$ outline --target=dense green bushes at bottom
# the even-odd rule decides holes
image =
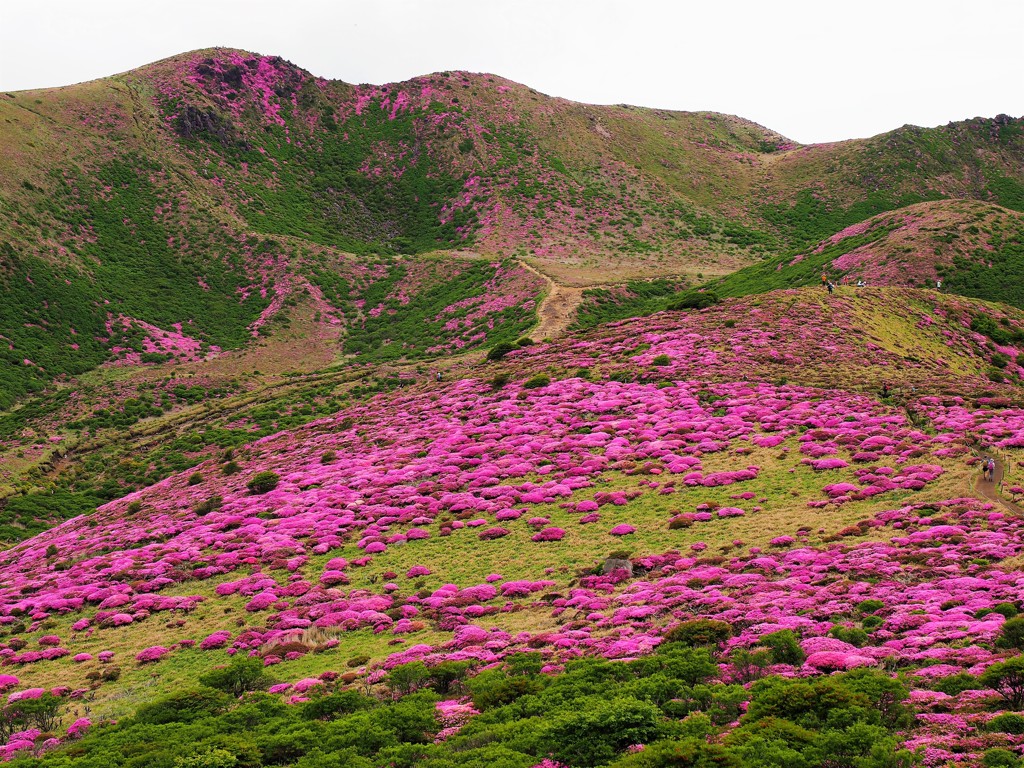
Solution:
[[[10,764],[15,768],[38,766],[181,768],[188,766],[232,766],[236,768],[378,766],[437,768],[468,766],[528,768],[547,758],[572,767],[655,768],[661,766],[820,766],[879,768],[912,765],[911,755],[899,749],[899,732],[914,722],[904,703],[908,691],[899,681],[879,671],[866,669],[811,679],[762,678],[749,687],[722,682],[711,650],[669,641],[652,656],[621,662],[588,659],[571,662],[560,675],[542,675],[540,654],[523,654],[468,678],[468,664],[439,672],[418,662],[394,669],[389,676],[390,693],[377,697],[353,690],[322,688],[307,701],[291,704],[262,692],[246,692],[237,700],[231,694],[267,684],[256,664],[247,676],[226,672],[201,680],[218,688],[197,687],[151,703],[115,725],[96,726],[81,740],[40,756],[18,758]],[[436,702],[462,696],[479,710],[456,733],[442,733]]]

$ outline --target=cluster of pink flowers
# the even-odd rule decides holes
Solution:
[[[440,701],[435,704],[436,717],[441,727],[434,739],[435,743],[440,743],[459,732],[472,716],[479,713],[468,699],[453,699]]]

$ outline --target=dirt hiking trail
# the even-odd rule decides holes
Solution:
[[[558,338],[566,333],[575,318],[577,309],[582,301],[584,288],[567,286],[557,283],[548,276],[522,260],[518,261],[524,268],[547,282],[547,291],[537,310],[539,321],[538,325],[530,331],[530,337],[536,341]]]
[[[993,480],[985,480],[983,475],[980,475],[977,481],[976,488],[985,498],[1004,507],[1008,510],[1018,515],[1024,515],[1024,508],[1004,498],[1000,493],[1004,472],[1004,465],[1000,459],[994,457],[995,461],[995,471]]]

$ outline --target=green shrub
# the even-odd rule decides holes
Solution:
[[[653,358],[651,365],[656,366],[666,366],[671,364],[671,358],[666,354],[661,354]]]
[[[980,684],[979,680],[965,671],[954,675],[947,676],[937,680],[933,686],[934,690],[953,696],[959,695],[962,691],[979,689]]]
[[[863,618],[861,622],[862,626],[865,630],[870,630],[882,625],[885,621],[882,617],[875,615],[868,615]]]
[[[201,685],[231,694],[236,698],[249,691],[263,690],[274,682],[272,678],[265,673],[262,660],[254,657],[243,656],[233,658],[230,664],[220,669],[214,669],[207,673],[200,675],[198,679]]]
[[[849,690],[868,699],[871,712],[879,716],[882,725],[889,730],[913,727],[915,721],[913,713],[904,703],[909,694],[909,690],[901,681],[878,669],[865,667],[854,669],[837,677]]]
[[[213,512],[220,508],[223,502],[223,498],[219,495],[213,495],[204,501],[199,503],[193,508],[193,512],[199,516],[204,516]]]
[[[715,768],[741,768],[744,764],[739,756],[733,753],[722,745],[708,742],[706,738],[690,738],[659,741],[646,746],[643,750],[626,755],[611,764],[611,768],[670,768],[674,767]]]
[[[992,748],[987,750],[983,753],[981,765],[985,768],[1016,768],[1021,765],[1021,761],[1014,752],[1003,748]]]
[[[885,605],[883,601],[876,599],[868,599],[856,604],[856,610],[862,614],[871,614],[885,607]]]
[[[321,464],[328,464],[332,463],[337,459],[337,455],[336,451],[332,450],[328,450],[323,453],[321,457]]]
[[[535,674],[512,674],[500,669],[487,670],[468,679],[466,685],[470,691],[474,706],[481,711],[492,709],[511,703],[524,696],[538,694],[544,687],[542,680]]]
[[[997,643],[1001,647],[1019,650],[1024,650],[1024,617],[1014,617],[1006,620],[1002,625]]]
[[[536,343],[531,338],[527,337],[521,337],[515,341],[515,345],[520,348],[534,345]]]
[[[718,304],[720,301],[719,297],[712,291],[701,291],[693,290],[681,294],[679,298],[669,304],[668,309],[672,310],[703,309]]]
[[[279,475],[272,471],[261,471],[254,475],[247,484],[249,491],[254,494],[263,494],[275,489],[280,481]]]
[[[512,379],[511,375],[507,373],[501,373],[493,377],[490,383],[491,388],[496,391],[507,385]]]
[[[997,344],[1004,345],[1012,343],[1012,338],[1010,333],[999,326],[989,315],[979,315],[972,318],[970,325],[971,330],[986,336]]]
[[[197,485],[203,482],[203,477],[200,472],[196,472],[189,476],[187,483],[190,487],[191,486]]]
[[[772,677],[754,683],[751,689],[752,698],[747,711],[747,721],[754,722],[774,718],[787,720],[803,728],[818,729],[825,725],[836,710],[848,711],[854,708],[864,708],[867,703],[866,697],[861,697],[842,684],[837,677],[808,680],[790,680]]]
[[[1015,735],[1020,735],[1024,734],[1024,716],[1016,713],[1003,713],[990,720],[986,725],[987,729],[993,732],[1005,733]]]
[[[505,658],[505,664],[506,670],[509,675],[539,675],[544,665],[544,658],[541,653],[534,651],[514,653]]]
[[[538,374],[527,380],[523,385],[523,389],[532,389],[545,387],[551,383],[551,380],[549,376],[545,374]]]
[[[239,763],[238,758],[232,753],[223,749],[215,748],[207,752],[187,757],[182,756],[177,758],[174,763],[174,768],[236,768]]]
[[[765,668],[772,663],[771,653],[768,649],[752,650],[745,648],[735,648],[729,655],[729,661],[733,670],[733,679],[741,683],[748,683],[763,676]]]
[[[178,691],[168,696],[143,705],[137,710],[134,718],[136,722],[156,725],[170,723],[188,723],[221,713],[234,702],[234,698],[226,693],[209,688],[200,688],[191,690]]]
[[[692,647],[709,646],[716,646],[724,642],[733,635],[732,628],[727,622],[709,619],[696,619],[686,621],[670,630],[664,635],[665,642],[673,642]]]
[[[1014,619],[1018,614],[1018,610],[1015,604],[1007,602],[1003,602],[992,607],[991,611],[1002,615],[1007,619]]]
[[[353,690],[345,690],[327,694],[315,694],[311,700],[302,705],[302,717],[309,720],[328,720],[336,718],[337,716],[374,708],[376,705],[376,701]]]
[[[517,345],[509,342],[500,342],[490,349],[487,354],[486,359],[492,361],[499,361],[504,358],[507,354],[519,348]]]
[[[222,471],[225,476],[230,476],[238,473],[241,469],[240,465],[234,460],[231,460],[222,465]]]
[[[794,666],[801,666],[807,656],[800,646],[798,636],[791,630],[781,630],[760,637],[758,643],[770,651],[773,663],[778,664],[788,664]]]
[[[868,643],[869,639],[868,635],[863,629],[857,628],[849,628],[837,625],[829,631],[829,635],[844,642],[846,642],[857,647],[862,647]]]

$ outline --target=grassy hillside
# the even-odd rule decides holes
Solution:
[[[714,307],[613,323],[556,342],[522,347],[497,362],[457,361],[442,383],[408,365],[389,382],[360,367],[290,377],[277,383],[123,379],[123,391],[103,401],[99,390],[51,402],[7,426],[10,455],[59,430],[72,445],[25,477],[42,486],[4,509],[8,525],[44,506],[77,516],[0,552],[0,686],[41,696],[29,709],[6,708],[14,723],[39,730],[8,738],[23,765],[208,765],[464,765],[648,765],[680,750],[728,765],[821,764],[820,740],[846,744],[850,764],[944,764],[1006,744],[1004,733],[984,723],[1019,705],[983,671],[1014,657],[1011,633],[1024,540],[1019,529],[1024,315],[1018,310],[919,289],[842,288],[833,298],[808,288],[728,300]],[[989,491],[976,487],[978,450],[1000,456],[1003,483]],[[945,730],[932,714],[940,709],[979,724],[984,737]],[[797,691],[839,715],[812,714],[790,703]],[[882,718],[868,701],[903,702]],[[191,366],[213,372],[228,358]],[[58,731],[64,747],[41,744]]]
[[[467,248],[493,261],[522,256],[565,283],[581,285],[666,277],[712,278],[754,263],[760,288],[789,284],[763,279],[765,264],[806,251],[873,216],[930,200],[984,200],[1015,210],[1024,206],[1021,121],[1002,116],[927,129],[907,127],[867,140],[801,147],[768,129],[733,116],[576,104],[491,75],[447,71],[378,87],[325,81],[277,57],[214,48],[175,57],[126,74],[65,88],[0,95],[0,275],[7,299],[0,311],[0,407],[62,375],[77,375],[113,358],[203,357],[246,344],[286,300],[281,286],[330,283],[302,252],[350,253],[340,279],[355,284],[357,265],[380,264],[393,280],[404,266],[390,257]],[[992,299],[1016,266],[1000,271],[958,268],[949,288]],[[624,296],[592,298],[606,309],[581,316],[582,325],[632,312],[632,293],[640,296],[638,312],[657,308],[648,292],[626,287]],[[464,299],[457,287],[416,304],[423,313]],[[372,328],[349,344],[358,351],[379,345],[383,338]],[[1017,247],[1009,231],[991,242],[997,253]],[[464,279],[479,287],[489,276]],[[454,348],[444,341],[430,355]]]
[[[820,285],[822,273],[835,283],[855,284],[862,279],[869,285],[899,285],[934,288],[941,280],[943,291],[1024,306],[1016,276],[1024,265],[1024,216],[999,206],[971,201],[942,201],[914,205],[867,219],[832,235],[811,247],[771,259],[736,272],[715,284],[713,290],[722,295],[742,295],[785,287]]]

